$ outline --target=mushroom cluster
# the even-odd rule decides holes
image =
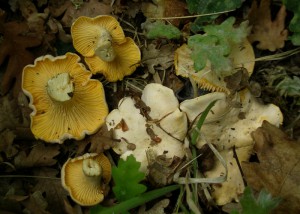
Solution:
[[[64,140],[73,138],[77,140],[84,138],[85,134],[93,134],[102,126],[108,113],[108,109],[105,98],[104,90],[100,81],[91,79],[91,73],[85,68],[83,64],[79,63],[80,57],[73,53],[67,53],[67,55],[55,57],[48,55],[37,58],[33,65],[28,65],[23,69],[22,84],[22,88],[24,92],[30,99],[29,106],[34,110],[31,114],[31,128],[32,132],[37,139],[41,139],[47,142],[56,143],[63,143]]]
[[[123,30],[118,22],[114,17],[106,15],[102,15],[92,18],[81,16],[71,25],[71,33],[72,35],[74,48],[84,57],[85,61],[93,74],[102,73],[109,82],[113,82],[124,79],[124,77],[133,73],[140,62],[141,58],[140,50],[131,38],[125,36]]]

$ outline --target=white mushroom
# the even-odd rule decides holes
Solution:
[[[233,200],[238,200],[238,196],[244,192],[244,186],[242,176],[237,166],[237,162],[233,155],[233,147],[235,147],[239,162],[249,160],[249,158],[253,149],[253,140],[250,134],[259,127],[261,126],[263,121],[266,120],[272,124],[278,126],[282,123],[283,119],[282,113],[278,107],[272,104],[265,105],[258,102],[256,98],[251,95],[249,91],[246,89],[237,94],[234,101],[228,102],[225,93],[219,92],[210,93],[190,100],[183,101],[180,105],[180,109],[185,112],[186,112],[189,120],[191,122],[204,110],[211,101],[218,99],[215,105],[211,110],[207,117],[205,122],[201,129],[201,133],[205,136],[206,141],[215,145],[227,163],[228,173],[227,181],[221,184],[213,185],[214,190],[212,194],[215,200],[218,205],[223,205],[232,201]],[[215,167],[204,174],[210,178],[217,177],[225,173],[225,169],[220,162],[216,161]],[[197,143],[197,147],[201,148],[206,142],[200,139]],[[240,103],[239,107],[234,106],[236,102]]]
[[[147,85],[144,90],[140,101],[130,97],[123,98],[119,103],[119,108],[112,111],[106,118],[106,123],[109,129],[113,129],[114,138],[119,139],[120,143],[113,150],[120,155],[124,159],[131,154],[133,154],[137,161],[141,162],[141,171],[146,172],[148,164],[147,160],[146,151],[150,148],[159,155],[165,154],[168,157],[177,156],[181,158],[185,155],[184,147],[182,142],[187,132],[188,127],[186,114],[182,112],[178,109],[179,104],[172,90],[159,84],[152,83]],[[122,129],[119,124],[125,123],[128,129]],[[129,148],[133,143],[135,148]]]

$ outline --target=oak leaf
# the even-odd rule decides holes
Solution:
[[[300,155],[299,157],[300,150],[300,146],[299,142],[293,141],[282,131],[276,127],[265,121],[264,121],[261,128],[260,126],[256,131],[252,132],[252,136],[255,142],[254,149],[257,154],[259,162],[246,162],[242,163],[242,168],[246,178],[248,185],[252,186],[257,192],[264,188],[274,196],[282,198],[282,202],[274,211],[274,213],[300,213]]]
[[[0,10],[0,33],[3,34],[3,39],[0,45],[0,66],[4,63],[7,58],[9,58],[8,60],[7,67],[2,79],[1,84],[1,93],[6,94],[9,90],[15,81],[14,95],[16,98],[20,90],[21,82],[21,74],[24,66],[30,64],[34,61],[35,57],[27,48],[35,47],[41,44],[41,39],[29,33],[29,26],[25,22],[21,22],[13,21],[5,23],[5,12],[2,10]]]
[[[55,164],[58,161],[53,158],[60,153],[59,149],[59,145],[47,145],[47,146],[41,143],[37,143],[39,144],[35,145],[28,155],[27,155],[25,151],[22,151],[15,157],[14,162],[16,167],[19,168],[37,167],[42,166],[51,166]]]
[[[248,13],[249,24],[252,25],[252,31],[248,38],[251,43],[255,42],[259,42],[256,47],[261,50],[265,50],[267,49],[271,51],[275,51],[277,49],[284,47],[285,42],[288,36],[288,31],[285,27],[286,7],[282,5],[277,14],[275,20],[272,21],[270,7],[270,0],[262,0],[258,6],[257,0],[253,0],[251,8],[249,14]]]

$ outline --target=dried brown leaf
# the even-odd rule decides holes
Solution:
[[[78,9],[73,5],[71,1],[67,1],[62,4],[57,3],[50,7],[50,12],[54,17],[58,17],[64,13],[63,18],[62,16],[61,22],[64,27],[70,27],[74,21],[76,19],[80,16],[84,16],[93,17],[100,15],[107,15],[111,14],[112,10],[111,6],[102,2],[100,2],[97,0],[92,0],[88,1],[83,1],[83,2]],[[56,1],[51,1],[54,2]]]
[[[7,129],[0,133],[0,152],[4,152],[7,158],[10,158],[17,154],[18,151],[13,144],[13,142],[16,136],[13,131]]]
[[[274,51],[277,49],[284,47],[285,41],[288,35],[288,31],[285,27],[286,10],[284,5],[282,5],[276,16],[275,20],[272,21],[270,7],[270,0],[262,0],[258,6],[257,0],[253,0],[251,8],[249,14],[248,13],[249,24],[252,25],[252,31],[248,38],[251,43],[255,42],[259,42],[257,46],[258,49]]]
[[[45,200],[47,201],[48,205],[47,210],[51,212],[52,213],[60,213],[62,210],[64,206],[64,201],[67,197],[68,194],[63,187],[62,187],[60,178],[57,177],[59,173],[60,172],[56,169],[51,168],[47,167],[44,167],[34,170],[34,174],[35,176],[39,176],[42,178],[38,179],[38,183],[34,186],[33,191],[41,191],[45,196]]]
[[[154,44],[151,44],[147,46],[149,47],[144,47],[142,50],[142,56],[143,56],[142,60],[143,64],[146,64],[150,73],[154,75],[156,68],[159,68],[164,70],[168,68],[173,65],[174,57],[174,52],[175,48],[172,44],[163,45],[158,50]]]
[[[14,95],[16,98],[21,88],[21,75],[24,65],[30,64],[35,60],[35,56],[26,48],[35,47],[41,44],[41,39],[36,37],[36,35],[29,34],[29,26],[24,22],[11,21],[6,23],[0,23],[0,33],[3,34],[3,40],[0,46],[0,66],[4,63],[6,58],[9,58],[7,66],[6,71],[3,76],[1,83],[1,93],[6,94],[9,90],[13,84],[15,79]],[[0,16],[5,16],[5,12],[0,9]]]
[[[48,206],[48,204],[40,191],[36,191],[32,193],[28,199],[21,202],[25,207],[25,208],[23,211],[23,212],[28,213],[33,213],[46,214],[50,214],[50,212],[46,211],[46,209]]]
[[[58,161],[53,158],[60,153],[59,149],[59,145],[44,145],[43,143],[39,143],[35,145],[34,146],[27,156],[26,151],[21,151],[14,159],[15,166],[21,168],[37,167],[44,166],[51,166],[55,164]]]
[[[280,205],[275,209],[274,213],[299,213],[300,211],[300,146],[299,142],[293,141],[282,131],[276,127],[265,121],[264,121],[261,127],[252,133],[252,136],[255,142],[254,148],[257,154],[260,163],[255,162],[253,163],[245,162],[241,164],[248,184],[258,191],[264,188],[274,196],[279,197],[283,199]]]

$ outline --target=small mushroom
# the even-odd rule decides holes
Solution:
[[[226,84],[223,77],[218,76],[217,73],[212,70],[211,65],[209,61],[207,61],[206,67],[200,71],[196,72],[194,68],[194,63],[190,56],[192,52],[190,48],[185,44],[184,44],[175,51],[174,62],[176,74],[185,77],[191,77],[198,85],[201,88],[212,91],[226,92],[229,93],[229,91],[226,87]],[[241,44],[232,46],[232,50],[228,58],[232,59],[233,69],[237,69],[243,67],[248,71],[249,77],[252,73],[254,68],[255,61],[255,57],[253,49],[251,45],[247,39]]]
[[[41,139],[47,142],[56,143],[63,143],[64,140],[72,138],[79,140],[84,138],[85,134],[93,134],[101,127],[108,113],[108,109],[105,98],[104,90],[101,81],[90,79],[92,74],[86,69],[83,64],[79,63],[80,57],[72,53],[67,53],[66,55],[55,57],[48,55],[37,58],[33,65],[28,65],[23,69],[22,84],[22,88],[24,92],[30,99],[29,106],[34,110],[31,114],[31,128],[32,132],[37,139]]]
[[[121,158],[126,159],[126,157],[132,154],[141,164],[140,171],[148,173],[148,164],[146,151],[150,149],[158,155],[165,155],[166,158],[172,158],[175,156],[179,158],[184,158],[185,152],[183,141],[186,135],[188,127],[186,114],[182,112],[178,109],[179,104],[172,90],[159,84],[151,83],[144,88],[141,100],[138,101],[131,97],[126,97],[120,100],[118,109],[111,111],[107,117],[106,122],[108,129],[113,129],[114,138],[121,141],[113,148],[116,153],[121,155]],[[125,130],[121,129],[118,125],[123,120],[129,129]],[[133,149],[127,145],[135,145]]]
[[[133,74],[141,59],[141,54],[138,47],[131,38],[125,37],[124,33],[118,21],[114,17],[106,15],[101,15],[94,18],[84,17],[85,16],[80,17],[72,24],[71,31],[74,48],[85,57],[85,60],[92,73],[102,73],[108,81],[113,82],[124,79],[124,76]]]
[[[62,185],[69,193],[71,197],[74,201],[80,205],[85,206],[92,206],[102,202],[107,192],[107,186],[111,179],[111,165],[109,160],[103,153],[99,154],[95,153],[87,153],[79,157],[73,159],[69,158],[65,163],[62,168],[61,173],[61,177]]]

